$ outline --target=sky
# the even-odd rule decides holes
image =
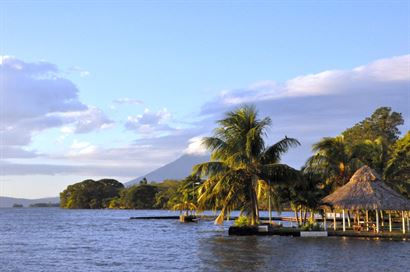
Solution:
[[[254,104],[262,117],[269,116],[273,122],[266,141],[272,143],[286,136],[296,138],[303,144],[283,157],[283,162],[299,169],[311,154],[311,145],[326,136],[335,136],[371,114],[377,107],[387,106],[403,114],[406,124],[400,127],[402,133],[410,129],[410,3],[405,1],[95,1],[1,1],[0,9],[0,195],[30,198],[57,196],[67,185],[89,178],[96,179],[110,177],[125,182],[174,160],[184,154],[204,154],[205,150],[199,144],[201,137],[211,135],[215,122],[226,112],[245,104]]]

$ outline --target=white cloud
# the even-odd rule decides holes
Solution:
[[[142,105],[143,103],[143,101],[138,99],[128,98],[129,97],[125,97],[123,98],[119,98],[114,100],[113,102],[116,104],[121,104],[119,105],[123,104],[136,105]]]
[[[88,71],[82,68],[77,66],[74,66],[70,68],[70,72],[79,73],[80,77],[86,77],[90,75],[91,73]]]
[[[59,130],[64,134],[70,134],[74,133],[75,129],[74,127],[70,126],[64,126]]]
[[[366,65],[357,67],[350,70],[332,70],[324,71],[319,73],[299,76],[280,84],[273,81],[263,81],[255,83],[246,88],[231,90],[223,90],[220,95],[214,103],[225,105],[235,105],[252,102],[265,101],[290,97],[299,97],[328,95],[352,92],[359,92],[364,90],[384,88],[388,84],[389,88],[393,84],[399,84],[410,81],[410,55],[395,57],[377,60]]]
[[[127,121],[125,124],[125,127],[130,130],[134,130],[140,133],[145,134],[150,134],[162,132],[170,132],[176,130],[165,123],[172,117],[168,110],[165,108],[156,112],[152,112],[148,109],[145,109],[143,114],[135,116],[128,116]]]
[[[204,146],[202,143],[203,136],[197,136],[192,138],[187,142],[189,142],[188,146],[184,151],[185,154],[198,155],[204,155],[208,153],[208,150]]]
[[[2,140],[2,145],[7,146],[25,146],[30,144],[32,133],[37,133],[46,129],[64,126],[73,126],[75,133],[85,133],[97,129],[101,129],[113,123],[104,114],[101,110],[93,107],[89,107],[78,100],[78,88],[69,80],[61,77],[58,69],[56,65],[46,62],[38,62],[32,63],[23,61],[13,57],[0,57],[0,99],[1,105],[0,109],[1,113],[0,118],[0,136]]]
[[[97,147],[88,142],[83,142],[76,140],[74,140],[70,147],[70,149],[68,153],[68,156],[74,157],[77,156],[89,155],[94,153],[97,151]]]
[[[87,110],[83,111],[77,111],[62,113],[58,113],[54,115],[61,118],[64,122],[70,124],[69,128],[73,130],[72,132],[77,133],[87,133],[96,130],[104,129],[109,128],[113,126],[113,122],[105,115],[103,111],[95,107],[90,106]]]

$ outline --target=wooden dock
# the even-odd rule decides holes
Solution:
[[[179,215],[177,216],[152,216],[136,217],[130,217],[130,219],[135,220],[169,220],[173,219],[175,220],[179,220]]]
[[[175,216],[146,216],[130,217],[130,219],[135,220],[179,220],[179,215]],[[272,221],[281,221],[296,222],[296,219],[293,217],[272,217]],[[212,221],[215,220],[217,216],[211,215],[198,215],[196,216],[202,220],[208,221]],[[267,217],[260,217],[261,222],[262,221],[267,221],[270,219]],[[229,221],[230,220],[235,220],[239,217],[229,217]],[[228,218],[225,218],[225,220],[228,219]]]
[[[410,241],[410,234],[408,233],[404,234],[400,231],[396,231],[390,232],[386,231],[377,233],[375,232],[368,232],[366,231],[362,232],[350,230],[346,230],[344,233],[342,230],[336,230],[336,231],[327,229],[329,238],[333,236],[340,237],[345,237],[368,238],[376,238],[391,239],[406,240]],[[263,232],[259,231],[257,227],[239,227],[231,226],[229,229],[229,235],[237,235],[241,236],[250,235],[256,235],[263,236],[270,235],[289,236],[300,237],[301,230],[298,228],[290,228],[286,227],[278,228],[269,228],[267,232]]]
[[[378,233],[369,231],[362,231],[346,230],[344,233],[342,230],[338,230],[328,229],[328,236],[345,237],[372,238],[378,238],[406,240],[410,241],[410,233],[403,234],[402,231],[395,230],[392,232],[387,231],[383,231]],[[299,228],[283,227],[280,228],[276,227],[269,227],[268,232],[260,232],[257,227],[247,227],[247,228],[231,226],[229,229],[229,235],[259,235],[264,236],[269,235],[290,236],[299,237],[301,231]],[[130,217],[130,219],[135,220],[180,220],[180,215],[172,216],[148,216]],[[293,217],[272,217],[272,221],[281,221],[296,222],[296,219]],[[215,220],[217,216],[209,215],[198,215],[200,220],[211,221]],[[260,220],[266,223],[270,219],[267,217],[260,217]],[[229,220],[236,220],[238,217],[230,217]]]

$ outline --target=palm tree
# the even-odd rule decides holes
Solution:
[[[185,216],[188,216],[190,210],[191,212],[191,213],[197,210],[197,206],[193,203],[190,201],[186,200],[174,205],[172,208],[174,210],[178,210],[182,213],[184,210],[185,212]]]
[[[197,210],[197,197],[196,192],[198,187],[201,183],[201,179],[197,176],[191,175],[182,180],[173,196],[170,200],[171,208],[175,210],[185,211],[185,215],[188,215],[188,212],[191,211],[191,213]]]
[[[326,180],[325,187],[329,187],[333,189],[336,187],[341,186],[348,182],[350,178],[357,169],[362,166],[362,162],[358,158],[357,154],[359,151],[354,148],[351,148],[349,144],[345,142],[343,136],[339,136],[335,137],[326,137],[314,145],[312,149],[316,154],[309,158],[306,164],[306,171],[318,173],[322,175]]]
[[[257,224],[259,220],[259,212],[257,194],[258,183],[274,183],[296,179],[298,175],[298,171],[284,164],[279,163],[282,155],[287,152],[289,148],[301,145],[296,139],[286,137],[270,147],[265,146],[266,129],[272,124],[269,117],[258,119],[258,113],[254,106],[244,106],[227,113],[224,119],[218,121],[219,126],[214,131],[214,136],[204,138],[203,143],[211,152],[211,161],[199,164],[194,167],[193,173],[206,179],[199,189],[198,203],[203,207],[210,204],[215,209],[222,209],[215,222],[221,224],[226,216],[234,209],[240,209],[250,220],[251,225]]]
[[[326,190],[323,190],[321,182],[322,182],[321,176],[316,173],[310,172],[302,168],[301,173],[301,179],[297,182],[289,186],[290,192],[290,200],[291,206],[295,211],[296,217],[297,219],[297,212],[300,211],[300,225],[304,225],[306,222],[306,218],[307,212],[310,212],[312,222],[314,219],[314,214],[318,209],[321,204],[321,199],[327,195]],[[302,216],[302,212],[304,212],[304,217]]]

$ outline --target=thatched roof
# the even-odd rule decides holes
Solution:
[[[331,194],[322,199],[322,202],[326,205],[338,209],[349,209],[353,210],[364,209],[370,210],[374,209],[385,210],[410,210],[410,200],[399,194],[384,183],[376,172],[368,166],[364,166],[357,170],[348,183],[341,187]]]

